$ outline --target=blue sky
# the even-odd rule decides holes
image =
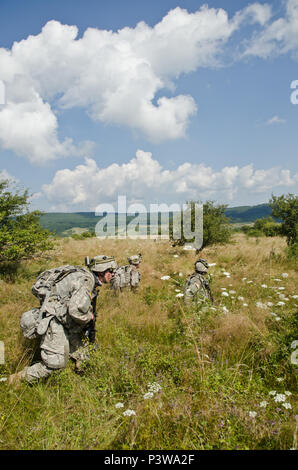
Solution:
[[[210,199],[236,206],[267,202],[271,194],[297,193],[297,130],[298,106],[291,102],[291,83],[298,78],[298,0],[263,2],[231,1],[227,2],[211,1],[202,9],[204,2],[185,0],[141,1],[51,0],[1,1],[0,34],[0,79],[5,85],[5,104],[0,104],[0,152],[2,176],[15,178],[20,186],[26,187],[33,194],[32,208],[59,211],[93,210],[99,203],[116,201],[118,195],[126,195],[130,202],[183,202],[191,198],[203,200]]]

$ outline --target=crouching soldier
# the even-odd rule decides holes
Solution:
[[[40,299],[40,306],[22,314],[20,325],[25,337],[29,339],[40,338],[41,361],[32,365],[9,377],[8,383],[23,380],[31,383],[48,376],[54,371],[65,367],[70,356],[76,363],[76,370],[80,372],[81,363],[88,358],[88,337],[90,342],[95,342],[96,299],[97,295],[97,288],[104,283],[109,283],[113,277],[117,264],[113,257],[97,256],[90,261],[87,256],[86,261],[87,268],[67,265],[48,270],[40,274],[32,289],[32,293]]]
[[[141,275],[138,270],[140,264],[142,260],[142,254],[137,255],[129,256],[128,260],[129,264],[124,266],[121,266],[116,270],[115,275],[111,283],[111,286],[115,293],[119,293],[124,289],[130,287],[132,291],[137,291],[140,283]]]
[[[209,266],[206,260],[200,258],[195,264],[195,271],[192,275],[187,278],[184,290],[184,303],[189,304],[193,301],[199,304],[201,304],[207,301],[214,303],[214,301],[210,286],[207,277]]]

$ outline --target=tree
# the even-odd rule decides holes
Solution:
[[[282,222],[280,231],[281,235],[286,236],[288,246],[291,246],[297,243],[298,223],[298,197],[293,194],[289,194],[287,195],[283,195],[278,197],[273,195],[269,202],[269,204],[272,209],[272,213],[273,217],[280,219]]]
[[[215,205],[214,201],[208,201],[203,204],[203,247],[217,243],[226,243],[229,241],[231,234],[231,229],[228,224],[229,220],[225,215],[225,211],[227,206],[222,204]],[[182,232],[181,239],[173,241],[175,245],[184,245],[186,242]],[[191,218],[191,223],[193,227],[194,221],[194,211],[192,211]],[[170,238],[173,239],[173,234],[171,229],[170,231],[171,235]],[[191,205],[195,203],[191,201],[192,202],[187,203]]]
[[[37,211],[29,212],[29,199],[28,190],[21,193],[17,190],[14,194],[8,190],[10,181],[4,180],[0,182],[0,262],[9,261],[18,261],[22,259],[28,259],[39,255],[44,251],[52,248],[53,244],[49,239],[51,233],[41,227],[39,220],[41,212]]]

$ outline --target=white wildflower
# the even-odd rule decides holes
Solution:
[[[6,377],[2,377],[1,379],[0,377],[0,382],[6,382],[7,380],[7,378]]]
[[[236,298],[240,301],[244,301],[244,297],[240,296],[239,296]]]
[[[123,408],[124,406],[124,404],[120,402],[116,404],[115,407],[116,408]]]
[[[133,410],[127,409],[124,413],[123,411],[123,416],[135,416],[136,414],[137,413]]]
[[[236,294],[236,291],[233,290],[229,290],[229,293],[232,294]]]
[[[267,407],[268,403],[265,399],[264,401],[262,401],[259,405],[260,407],[265,408]]]
[[[250,284],[254,282],[250,280],[246,282],[248,283],[246,284]]]
[[[276,378],[276,380],[277,382],[281,382],[285,380],[283,379],[285,378],[280,377]]]
[[[266,288],[269,287],[265,284],[262,284],[261,286],[262,288]]]
[[[285,287],[278,287],[278,290],[285,290]]]
[[[258,414],[254,411],[250,411],[249,414],[249,415],[251,418],[255,418],[257,415]]]
[[[230,273],[229,273],[225,271],[223,271],[225,272],[221,273],[227,277],[230,277]]]
[[[293,300],[294,299],[297,299],[298,297],[298,295],[292,295]]]
[[[220,289],[222,290],[228,290],[224,287],[222,288]]]
[[[282,280],[277,278],[275,278],[274,281],[278,282],[282,282]]]
[[[280,321],[281,319],[281,317],[277,316],[275,318],[276,321]]]
[[[154,393],[152,392],[147,392],[146,395],[145,393],[143,397],[145,400],[150,399],[154,396]]]
[[[247,278],[245,276],[244,278],[242,278],[243,283]]]
[[[273,303],[269,301],[268,303],[267,301],[267,306],[271,307],[272,305],[273,307]]]
[[[247,303],[243,303],[244,308],[245,307],[248,307],[248,304]]]
[[[275,317],[277,316],[276,313],[272,312],[270,312],[271,315]]]
[[[288,273],[283,273],[280,275],[284,278],[287,278],[288,277]]]
[[[173,255],[174,258],[178,258],[180,256],[176,254]]]
[[[282,403],[282,406],[287,409],[292,409],[292,408],[291,404],[286,402],[287,403]]]
[[[163,276],[159,279],[164,280],[169,280],[170,278],[170,276],[166,275],[164,276]]]
[[[288,396],[291,396],[293,394],[289,391],[285,391],[284,394]]]
[[[156,393],[158,393],[162,388],[157,382],[153,382],[148,384],[148,388],[149,392]]]
[[[229,293],[225,291],[224,291],[220,294],[223,296],[228,297],[229,295]]]
[[[175,292],[179,293],[180,291],[180,289],[175,289]]]
[[[280,306],[282,306],[286,304],[284,303],[286,302],[280,301],[275,305]]]
[[[256,302],[256,306],[259,308],[261,308],[266,309],[267,307],[267,305],[262,303],[263,302]]]
[[[179,298],[184,296],[184,294],[183,293],[179,293],[175,295],[177,296],[175,297]]]
[[[225,313],[229,313],[229,310],[224,306],[223,305],[222,309],[224,312]]]
[[[179,272],[179,277],[183,277],[183,273],[181,272]]]
[[[285,402],[286,398],[286,395],[282,394],[276,394],[274,398],[274,401],[277,402]]]
[[[275,396],[277,392],[274,390],[273,390],[269,392],[269,395],[274,396]]]
[[[209,267],[215,266],[217,264],[215,263],[209,263]]]

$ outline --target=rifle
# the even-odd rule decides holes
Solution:
[[[214,298],[209,284],[207,280],[205,278],[204,281],[204,286],[208,293],[211,301],[212,303],[213,305],[214,303]]]
[[[85,333],[88,338],[90,343],[94,343],[95,342],[96,332],[96,327],[95,329],[97,316],[96,309],[96,305],[98,292],[95,288],[92,292],[91,304],[92,306],[93,320],[92,320],[87,324],[86,328]]]

